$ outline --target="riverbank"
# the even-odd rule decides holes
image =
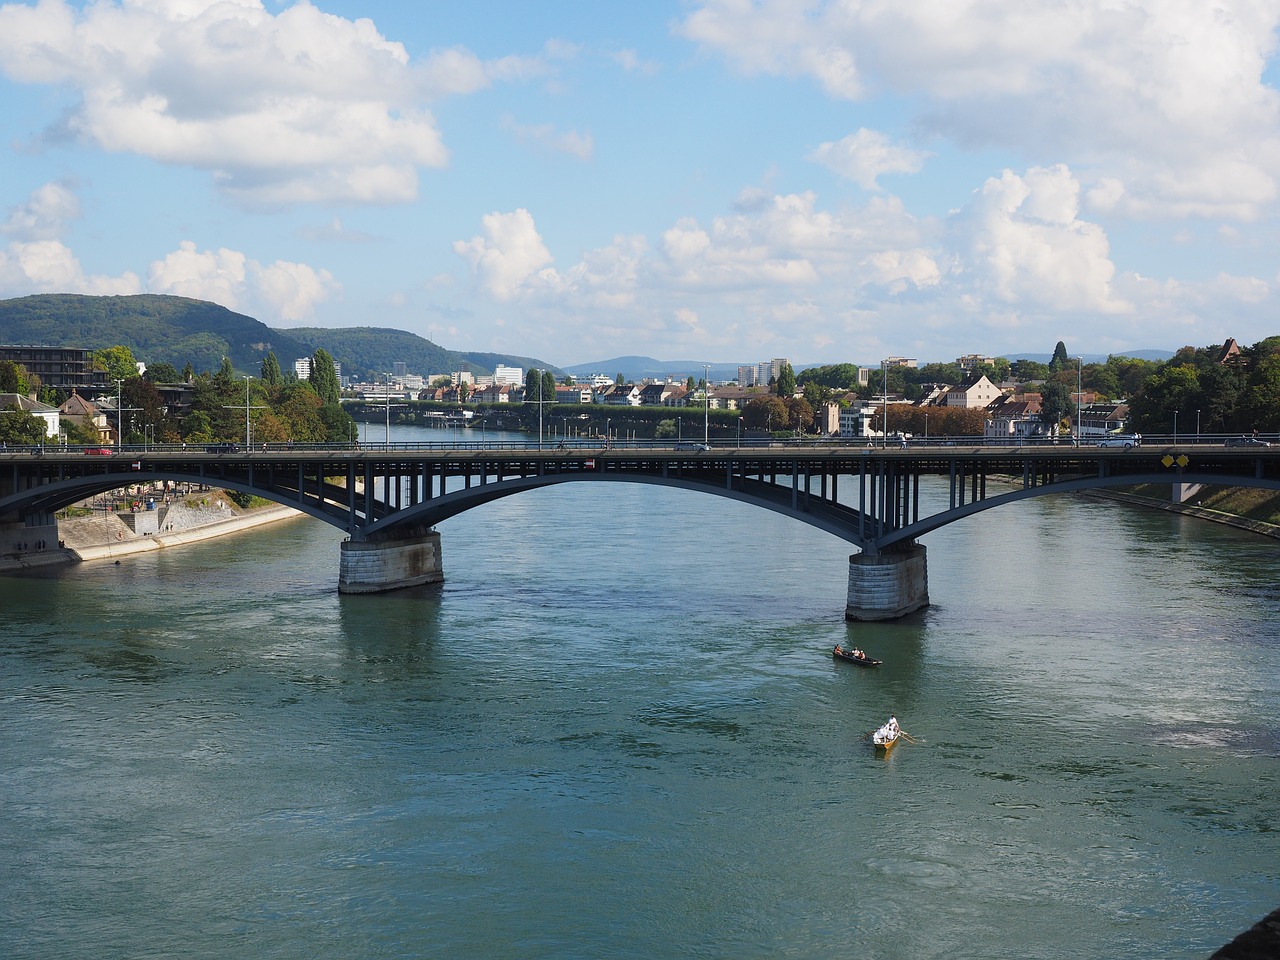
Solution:
[[[1137,487],[1130,490],[1088,490],[1083,495],[1099,499],[1106,499],[1155,510],[1186,515],[1252,532],[1275,539],[1280,539],[1280,516],[1276,508],[1280,501],[1280,497],[1264,491],[1241,488],[1203,488],[1188,502],[1178,503],[1156,496],[1159,491],[1148,487]]]
[[[56,534],[48,527],[47,541],[24,541],[24,549],[0,553],[0,572],[124,557],[164,549],[173,548],[233,534],[302,516],[298,510],[275,504],[240,508],[224,494],[214,492],[180,500],[162,509],[59,519]],[[35,546],[41,542],[58,545]]]

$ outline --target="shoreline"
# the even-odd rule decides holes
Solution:
[[[239,513],[232,509],[228,516],[184,528],[149,534],[137,534],[118,516],[62,519],[58,523],[59,546],[39,551],[0,555],[0,574],[59,565],[121,558],[181,546],[232,535],[266,525],[304,516],[302,512],[283,505],[270,505]]]

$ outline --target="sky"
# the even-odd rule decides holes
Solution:
[[[449,348],[532,356],[562,367],[629,355],[712,362],[874,363],[890,355],[946,362],[965,354],[1051,353],[1059,340],[1076,356],[1254,341],[1280,334],[1280,4],[1273,0],[509,0],[296,3],[273,0],[32,0],[0,4],[0,298],[40,293],[171,294],[210,300],[279,328],[375,326],[409,330]]]

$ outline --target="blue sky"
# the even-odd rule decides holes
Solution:
[[[946,361],[965,353],[1051,352],[1057,341],[1088,355],[1260,339],[1280,333],[1280,97],[1276,51],[1280,10],[1273,0],[914,0],[734,0],[356,3],[237,0],[34,0],[0,6],[0,298],[43,292],[176,294],[212,300],[276,326],[389,326],[422,334],[449,348],[525,354],[564,366],[629,354],[712,362],[874,362],[890,354]]]

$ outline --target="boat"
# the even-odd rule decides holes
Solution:
[[[901,729],[891,718],[891,722],[887,723],[876,730],[871,737],[876,752],[886,754],[894,748],[901,738]]]
[[[882,661],[877,659],[870,658],[860,651],[858,651],[858,655],[851,651],[844,649],[839,643],[832,649],[834,659],[842,660],[856,664],[863,667],[872,667],[881,665]]]

